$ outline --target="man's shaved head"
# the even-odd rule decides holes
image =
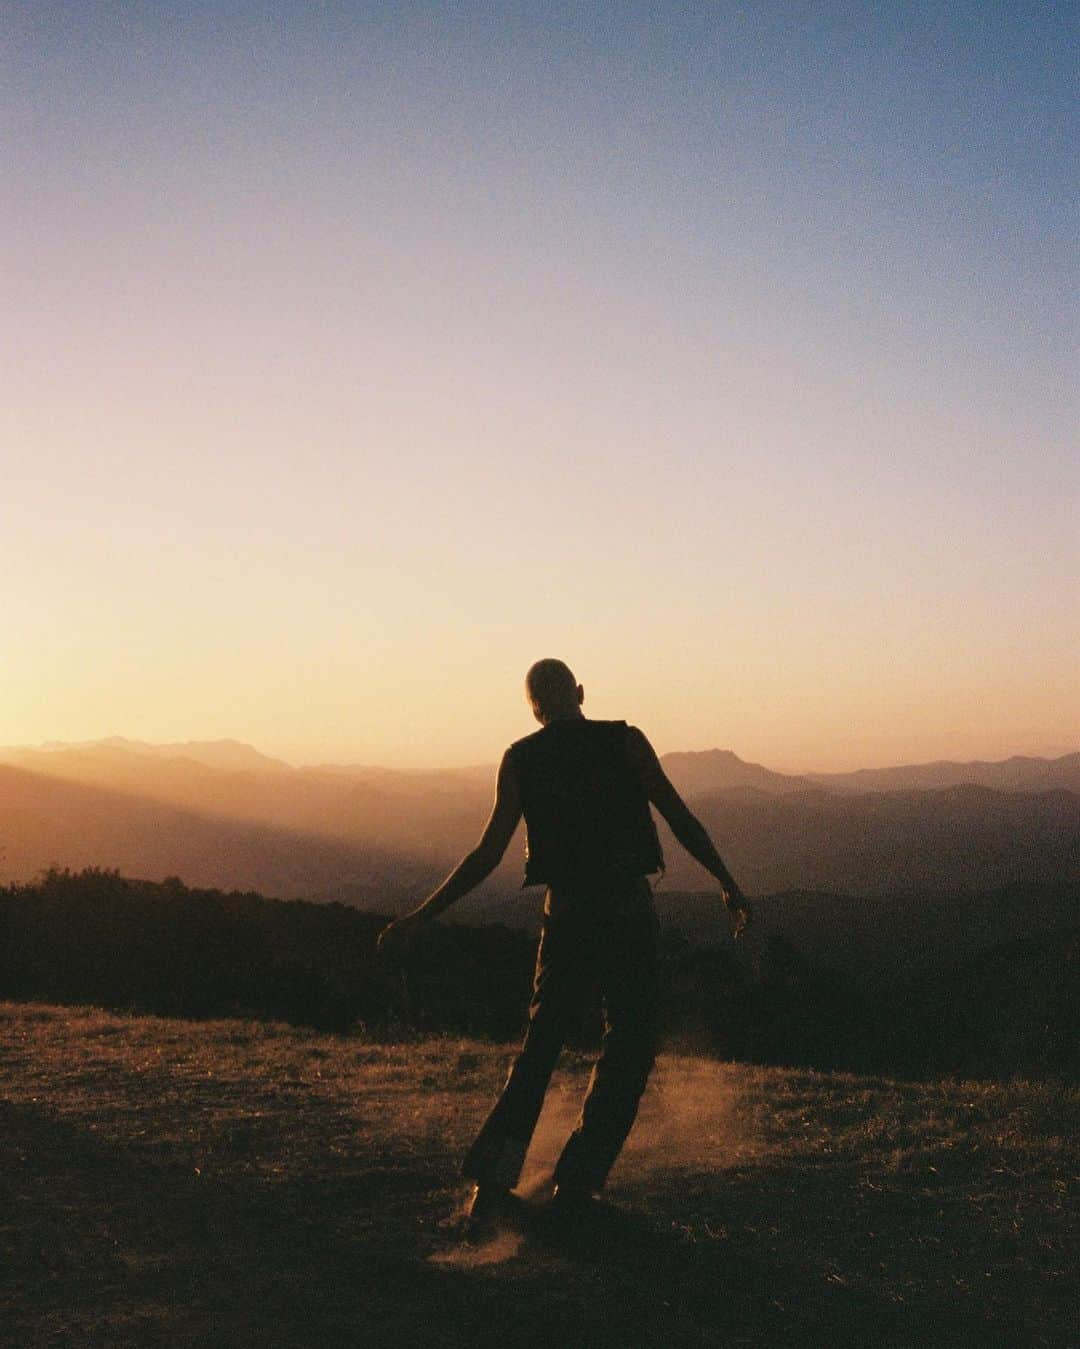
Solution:
[[[543,721],[557,716],[577,713],[584,695],[570,669],[563,661],[551,657],[533,663],[526,676],[526,692],[537,718]]]

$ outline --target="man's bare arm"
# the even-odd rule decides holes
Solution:
[[[450,875],[417,909],[388,926],[380,937],[380,945],[392,929],[405,932],[436,918],[484,880],[500,862],[519,822],[522,812],[516,778],[508,752],[504,756],[499,768],[494,806],[477,846],[466,855]]]
[[[630,727],[630,747],[631,761],[637,769],[649,799],[657,808],[667,822],[676,838],[695,859],[719,881],[729,905],[748,911],[741,891],[716,849],[705,828],[690,810],[666,775],[654,750],[644,734],[637,727]]]

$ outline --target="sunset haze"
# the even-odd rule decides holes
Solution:
[[[5,7],[2,110],[8,131],[3,255],[8,294],[0,441],[5,627],[0,745],[124,736],[158,742],[237,738],[294,764],[494,765],[506,743],[534,729],[522,681],[537,657],[564,658],[586,689],[585,715],[634,721],[662,752],[720,747],[787,774],[928,761],[1062,755],[1078,746],[1074,21],[1056,5],[753,5],[54,4]]]

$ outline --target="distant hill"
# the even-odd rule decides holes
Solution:
[[[222,768],[206,761],[214,756],[156,756],[103,743],[43,751],[20,751],[7,761],[40,777],[103,788],[130,797],[151,799],[209,816],[254,822],[379,849],[447,859],[467,835],[478,836],[491,805],[495,774],[469,770],[417,774],[382,769],[259,767],[257,760],[233,758],[246,766]]]
[[[95,759],[116,761],[126,756],[140,756],[155,759],[179,759],[224,771],[269,772],[292,772],[292,767],[287,762],[264,755],[250,745],[231,739],[212,741],[193,741],[157,744],[113,736],[99,740],[75,743],[53,742],[37,747],[0,747],[0,760],[46,771],[66,761],[88,763]]]
[[[694,799],[694,807],[735,876],[750,894],[799,889],[854,895],[877,895],[984,890],[1023,881],[1047,883],[1080,879],[1080,796],[1067,791],[1005,793],[972,786],[936,790],[842,795],[820,791],[780,796],[728,792]],[[680,848],[661,821],[660,832],[669,868],[666,882],[676,889],[701,889],[704,873]]]
[[[1052,759],[1018,756],[1002,761],[946,761],[835,773],[785,774],[739,758],[732,750],[715,748],[701,751],[676,751],[660,756],[666,772],[683,795],[698,796],[743,789],[774,795],[786,795],[822,789],[848,793],[937,789],[965,785],[983,786],[998,791],[1041,791],[1059,789],[1080,793],[1080,751]],[[50,742],[42,746],[0,746],[0,761],[59,776],[100,780],[125,771],[124,763],[134,759],[188,763],[223,772],[341,779],[414,797],[429,793],[481,792],[490,798],[494,786],[495,764],[438,770],[403,770],[376,765],[327,763],[298,768],[233,739],[156,744],[113,736],[98,740],[74,743]]]
[[[970,785],[982,786],[999,791],[1041,791],[1059,789],[1080,793],[1080,753],[1072,753],[1053,759],[1016,756],[1000,762],[975,761],[963,763],[944,761],[887,768],[857,770],[849,773],[808,773],[806,779],[831,790],[850,792],[924,790]]]
[[[110,866],[155,880],[174,873],[197,885],[250,887],[274,896],[334,899],[370,907],[403,905],[436,884],[479,836],[491,806],[494,769],[413,773],[358,766],[293,768],[233,742],[153,747],[114,740],[86,745],[0,752],[0,862],[0,878],[25,880],[46,866]],[[1003,791],[971,785],[922,790],[852,792],[826,789],[742,761],[727,751],[668,756],[664,761],[749,893],[809,890],[845,895],[953,893],[988,889],[1016,882],[1060,882],[1080,877],[1080,796],[1067,790]],[[486,912],[493,904],[530,916],[536,908],[532,899],[515,900],[523,869],[520,833],[497,872],[460,912]],[[664,887],[687,892],[712,887],[710,877],[660,827],[668,864]]]
[[[811,789],[814,785],[809,779],[775,772],[755,763],[745,762],[729,750],[713,749],[704,751],[672,752],[661,757],[662,766],[681,794],[693,796],[740,788],[748,788],[772,794],[783,794]]]
[[[0,871],[6,880],[29,880],[47,867],[110,867],[158,881],[175,875],[194,885],[256,890],[275,897],[342,898],[366,907],[399,907],[437,882],[444,867],[429,857],[285,827],[189,809],[151,798],[54,778],[0,764]]]
[[[451,792],[461,790],[463,786],[474,791],[479,785],[488,796],[493,796],[496,773],[494,765],[483,765],[437,770],[407,770],[371,765],[343,764],[320,764],[296,770],[309,775],[347,779],[409,794],[416,794],[425,790],[436,792]]]

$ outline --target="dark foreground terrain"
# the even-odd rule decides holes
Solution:
[[[804,892],[753,898],[754,920],[742,941],[732,942],[715,894],[659,893],[663,1030],[670,1047],[718,1059],[932,1081],[944,1077],[1080,1081],[1080,889],[1080,885],[1012,886],[988,894],[950,899],[855,900]],[[103,1007],[118,1012],[201,1019],[252,1018],[388,1040],[435,1034],[510,1041],[524,1030],[535,959],[535,935],[499,924],[434,923],[399,959],[380,958],[375,943],[386,918],[344,906],[190,889],[176,877],[158,884],[92,868],[80,873],[49,871],[31,885],[0,886],[0,1000]],[[587,1046],[598,1028],[593,1014],[574,1043]]]
[[[903,1081],[662,1057],[593,1236],[563,1243],[507,1237],[477,1252],[459,1244],[457,1159],[501,1080],[511,1049],[452,1037],[389,1044],[246,1021],[188,1022],[37,1005],[0,1004],[0,1335],[5,1345],[301,1346],[972,1345],[1063,1346],[1075,1342],[1075,1193],[1080,1091],[1055,1084]],[[540,1186],[585,1082],[586,1059],[563,1062],[525,1181]]]

